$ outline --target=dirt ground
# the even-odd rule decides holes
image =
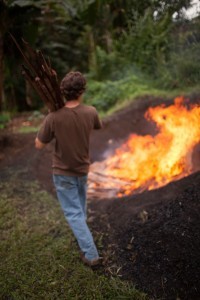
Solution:
[[[200,154],[200,150],[197,146],[194,154],[196,165],[195,173],[187,177],[156,190],[148,191],[135,195],[118,199],[110,199],[98,200],[90,199],[88,204],[89,216],[88,222],[98,240],[101,253],[104,257],[104,270],[107,274],[131,281],[136,287],[145,292],[154,299],[200,299],[200,220],[199,216],[200,206]],[[148,124],[144,117],[144,113],[149,106],[155,106],[164,102],[171,104],[172,100],[157,99],[150,97],[146,97],[135,102],[123,110],[104,120],[104,126],[102,130],[93,132],[91,139],[91,161],[101,161],[110,151],[110,153],[127,138],[130,133],[134,132],[138,134],[155,133],[156,129],[154,124]],[[13,134],[9,130],[1,133],[0,138],[0,169],[5,171],[10,166],[18,168],[24,166],[27,170],[27,176],[38,179],[42,187],[55,194],[51,178],[51,157],[52,145],[41,151],[34,150],[34,140],[35,134]],[[192,95],[189,100],[195,103],[200,103],[200,95]]]

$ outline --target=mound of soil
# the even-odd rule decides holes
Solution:
[[[95,235],[102,243],[101,252],[104,256],[104,266],[105,272],[114,276],[119,276],[123,279],[127,279],[139,288],[155,299],[189,299],[194,300],[200,298],[200,220],[198,216],[200,205],[200,171],[187,177],[156,190],[118,199],[89,200],[89,223]],[[123,110],[104,120],[104,128],[93,133],[91,140],[91,161],[101,161],[107,153],[112,151],[126,139],[129,134],[133,132],[143,135],[156,132],[155,125],[148,123],[144,117],[144,113],[150,105],[155,106],[162,103],[170,104],[174,101],[147,97],[135,102]],[[34,149],[34,142],[35,134],[19,135],[11,135],[8,132],[9,138],[3,138],[1,146],[3,155],[0,164],[2,169],[12,165],[16,167],[23,166],[27,168],[27,176],[34,177],[40,181],[42,187],[55,194],[51,176],[51,156],[52,146],[48,145],[45,149],[39,152]],[[199,102],[197,94],[189,98],[194,102]],[[197,146],[195,157],[200,160],[199,150]]]
[[[122,199],[108,200],[106,204],[97,201],[90,204],[93,213],[92,226],[95,231],[102,233],[104,237],[103,241],[105,252],[107,271],[109,273],[122,276],[122,278],[132,281],[137,287],[156,299],[199,299],[200,291],[200,220],[199,216],[200,206],[200,191],[199,187],[200,179],[200,171],[176,182],[173,182],[162,188],[148,192]]]

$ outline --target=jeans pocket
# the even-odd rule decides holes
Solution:
[[[76,184],[75,183],[75,179],[73,177],[58,175],[54,175],[53,177],[54,183],[56,187],[56,189],[63,189],[63,188],[68,190],[74,188]]]
[[[88,177],[86,174],[85,176],[79,177],[79,180],[82,185],[85,185],[87,182]]]

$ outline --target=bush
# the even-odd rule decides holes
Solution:
[[[128,31],[124,33],[121,42],[121,50],[128,59],[133,62],[146,73],[154,77],[156,76],[157,66],[161,63],[165,63],[169,47],[169,33],[171,26],[171,20],[169,15],[165,14],[162,18],[158,19],[154,19],[154,11],[150,6],[145,12],[143,16],[133,15],[133,20],[130,20],[129,23]]]
[[[92,105],[96,107],[97,109],[101,111],[105,111],[107,110],[114,105],[115,105],[118,100],[122,97],[122,93],[119,86],[116,82],[108,81],[103,82],[91,81],[88,89],[86,93],[87,102]]]
[[[126,100],[134,99],[135,97],[142,96],[146,95],[150,93],[154,94],[155,90],[150,80],[138,73],[136,74],[131,74],[125,75],[121,72],[121,76],[123,79],[112,81],[109,80],[103,81],[88,80],[88,88],[85,95],[86,103],[95,106],[100,112],[105,112],[111,109],[118,104],[122,103]]]
[[[94,55],[95,55],[95,59],[96,63],[94,68],[94,65],[90,71],[89,76],[94,79],[99,81],[104,80],[116,80],[121,78],[121,73],[126,67],[130,62],[127,62],[121,53],[116,49],[115,48],[112,52],[108,53],[102,48],[100,46],[96,46],[96,49]]]
[[[169,61],[166,65],[160,66],[158,69],[158,84],[165,88],[176,88],[187,87],[197,85],[200,81],[200,55],[199,57],[200,49],[200,44],[195,44],[186,49],[182,49],[178,52],[171,52],[171,55]]]
[[[8,113],[4,113],[0,115],[0,129],[2,129],[6,127],[6,125],[10,120],[10,114]]]
[[[171,64],[173,67],[173,72],[177,79],[179,85],[188,85],[186,86],[193,85],[199,83],[200,79],[200,54],[199,56],[200,50],[200,44],[199,44],[186,50],[181,53],[176,54],[174,53],[172,57]]]

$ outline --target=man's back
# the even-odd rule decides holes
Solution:
[[[44,143],[48,143],[55,137],[55,146],[53,158],[53,173],[56,174],[80,176],[88,173],[89,165],[89,137],[92,129],[98,129],[102,127],[100,122],[95,108],[91,106],[87,106],[82,104],[76,106],[71,108],[65,107],[55,112],[49,114],[46,118],[41,129],[38,134],[38,138]]]

